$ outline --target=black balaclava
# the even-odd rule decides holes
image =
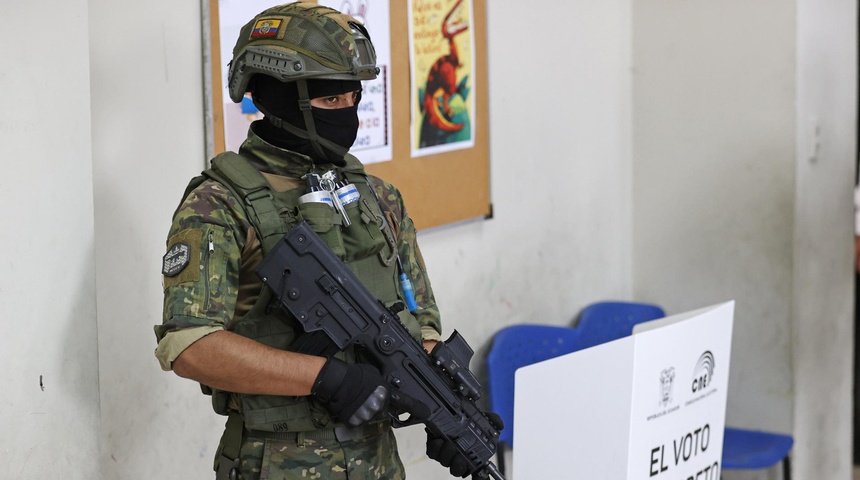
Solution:
[[[294,151],[311,157],[315,163],[330,163],[340,166],[345,166],[344,155],[356,139],[359,123],[356,106],[337,109],[325,109],[310,107],[314,130],[321,140],[313,141],[305,122],[304,112],[300,109],[297,82],[282,82],[272,77],[264,75],[258,75],[253,78],[250,89],[255,104],[265,116],[264,121],[255,123],[254,132],[264,140],[278,147]],[[361,90],[361,81],[337,80],[305,80],[309,99],[334,95]],[[335,145],[326,145],[327,141]]]

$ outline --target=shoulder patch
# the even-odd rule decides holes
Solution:
[[[187,243],[179,242],[170,247],[170,248],[163,258],[163,263],[162,274],[168,277],[172,277],[178,274],[189,264],[191,248]]]
[[[164,279],[163,285],[164,289],[187,282],[196,282],[200,274],[200,261],[201,243],[203,234],[200,229],[188,229],[169,237],[167,252],[163,257],[162,272]]]

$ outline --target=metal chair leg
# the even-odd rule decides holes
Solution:
[[[505,457],[504,450],[505,450],[503,442],[499,442],[497,446],[497,466],[502,475],[506,475],[505,470]]]

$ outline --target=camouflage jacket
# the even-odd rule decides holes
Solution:
[[[248,311],[263,288],[254,271],[262,259],[261,244],[242,204],[228,189],[216,181],[207,179],[188,193],[175,213],[167,242],[167,253],[163,260],[164,304],[163,323],[154,327],[158,343],[155,354],[164,370],[170,370],[174,359],[192,343],[210,333],[230,327],[231,322]],[[400,257],[412,281],[418,310],[414,314],[420,325],[424,340],[440,340],[440,318],[422,257],[416,241],[415,227],[407,213],[400,192],[391,184],[373,176],[368,177],[397,240]],[[263,174],[276,191],[284,191],[302,184],[301,176],[318,169],[306,156],[272,146],[251,132],[238,152]],[[362,168],[357,159],[348,155],[348,169]],[[201,262],[205,250],[215,261]]]

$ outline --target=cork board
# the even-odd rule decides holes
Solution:
[[[415,46],[410,43],[418,17],[423,12],[409,9],[411,3],[401,0],[390,0],[388,4],[390,23],[390,62],[389,69],[391,101],[390,148],[391,160],[367,164],[367,171],[392,183],[402,192],[410,215],[419,230],[476,218],[490,218],[492,213],[489,182],[488,94],[486,42],[486,0],[422,0],[424,5],[449,10],[449,6],[465,1],[469,12],[467,32],[472,39],[470,63],[469,94],[473,96],[470,111],[471,136],[467,146],[437,152],[432,148],[422,150],[417,145],[417,129],[413,125],[412,116],[416,115],[416,126],[422,114],[421,96],[411,81]],[[220,16],[218,0],[202,0],[209,6],[204,19],[204,44],[210,47],[206,53],[207,129],[207,151],[210,156],[225,151],[224,112],[226,65],[221,66]],[[372,9],[374,0],[357,0],[354,4],[367,3]],[[259,12],[259,8],[241,20],[246,21]],[[424,72],[414,75],[423,82]],[[440,21],[439,14],[431,18]],[[355,152],[357,157],[362,158],[361,152]],[[354,3],[346,0],[343,5]],[[233,44],[223,47],[231,49]]]

